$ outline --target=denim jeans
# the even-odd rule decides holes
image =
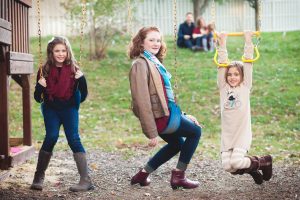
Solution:
[[[177,166],[177,168],[184,171],[189,163],[198,145],[201,135],[201,128],[194,123],[194,122],[184,115],[181,115],[181,122],[179,127],[177,131],[173,133],[169,134],[161,134],[159,136],[168,143],[163,147],[150,159],[145,168],[146,171],[150,173],[169,160],[173,157],[179,152],[180,152],[179,160]]]
[[[58,139],[59,135],[59,130],[62,124],[63,125],[65,134],[69,145],[73,153],[81,152],[85,152],[80,140],[79,131],[78,133],[79,115],[78,110],[74,107],[69,107],[62,110],[56,110],[49,107],[43,103],[41,106],[43,117],[44,115],[44,120],[46,132],[46,135],[41,149],[47,152],[52,152],[55,145]]]

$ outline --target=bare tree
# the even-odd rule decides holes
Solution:
[[[260,13],[259,12],[260,7],[259,9],[259,0],[245,0],[248,1],[250,6],[253,8],[254,8],[255,12],[255,23],[256,31],[260,30],[260,22],[261,24],[259,17]]]
[[[212,1],[210,0],[193,0],[193,9],[195,22],[197,17],[202,15],[207,7],[208,7],[209,1]]]
[[[86,0],[86,10],[88,18],[88,23],[89,27],[87,27],[89,32],[90,50],[90,59],[103,59],[106,55],[106,50],[110,43],[111,44],[112,39],[116,32],[120,31],[120,26],[122,30],[121,24],[116,23],[117,16],[121,14],[125,6],[126,0]],[[62,0],[61,4],[68,12],[71,18],[77,25],[80,21],[81,17],[81,10],[82,6],[80,0]]]

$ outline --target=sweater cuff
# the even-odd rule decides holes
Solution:
[[[254,45],[252,44],[245,44],[244,49],[244,57],[247,59],[253,59],[254,49]]]
[[[228,55],[226,47],[224,47],[220,46],[218,49],[218,62],[221,63],[228,63]]]

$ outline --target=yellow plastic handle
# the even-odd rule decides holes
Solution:
[[[226,34],[228,36],[243,36],[244,34],[244,32],[231,32]],[[256,35],[254,36],[259,37],[261,33],[259,32],[261,31],[256,31],[252,33],[254,34],[252,35]],[[215,31],[214,33],[214,39],[218,38],[217,37],[217,35]]]
[[[257,61],[260,57],[260,52],[259,54],[258,48],[256,45],[254,48],[256,55],[257,56],[253,59],[245,59],[244,54],[242,57],[242,62],[247,62],[248,63]]]
[[[229,61],[226,63],[218,63],[217,59],[218,55],[218,50],[216,49],[214,57],[214,60],[215,64],[219,67],[228,67],[230,63]]]
[[[243,57],[242,55],[242,62],[249,63],[257,61],[260,57],[260,52],[259,54],[258,48],[256,45],[254,48],[256,55],[257,56],[253,59],[245,59],[244,55]],[[216,49],[214,57],[214,60],[215,64],[219,67],[228,67],[230,63],[229,59],[227,62],[228,63],[218,63],[217,59],[218,55],[218,53],[217,49]]]

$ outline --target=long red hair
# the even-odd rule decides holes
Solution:
[[[154,31],[160,33],[159,29],[157,27],[151,26],[149,27],[145,27],[141,28],[138,32],[132,39],[128,49],[128,57],[129,55],[130,59],[134,59],[138,57],[144,51],[143,44],[146,37],[149,32]],[[159,52],[155,55],[161,63],[163,60],[166,54],[166,45],[164,42],[162,36],[161,38],[161,46]]]

